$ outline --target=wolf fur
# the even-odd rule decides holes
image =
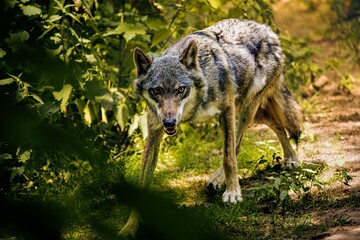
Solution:
[[[243,21],[235,19],[221,21],[210,27],[193,33],[183,38],[166,50],[161,57],[154,60],[137,48],[134,51],[134,61],[136,68],[137,78],[134,83],[134,91],[145,99],[147,104],[148,134],[143,152],[140,176],[139,187],[144,188],[148,187],[157,162],[160,144],[164,134],[175,135],[181,122],[202,122],[207,121],[217,115],[219,119],[223,134],[223,164],[212,176],[208,185],[219,190],[224,184],[227,188],[223,194],[223,202],[237,203],[242,200],[241,191],[238,179],[238,172],[236,156],[240,149],[241,140],[246,129],[254,121],[268,125],[277,135],[281,143],[284,154],[284,165],[291,167],[296,166],[298,162],[297,156],[289,141],[287,134],[297,143],[300,135],[302,119],[302,115],[298,105],[283,82],[284,58],[278,37],[268,26],[251,21]],[[139,222],[138,213],[133,209],[130,218],[120,234],[134,235]]]

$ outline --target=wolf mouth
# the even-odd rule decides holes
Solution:
[[[164,130],[166,134],[171,136],[176,134],[177,133],[177,129],[174,127],[170,127],[168,128],[164,128]]]

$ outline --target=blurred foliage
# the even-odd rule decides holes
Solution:
[[[131,94],[134,75],[134,67],[132,61],[132,48],[137,47],[156,57],[163,50],[181,37],[193,31],[210,25],[221,19],[228,18],[250,19],[270,25],[279,32],[273,24],[272,1],[258,0],[239,1],[215,0],[148,1],[56,0],[41,1],[37,0],[5,0],[0,2],[0,20],[2,24],[0,34],[0,197],[17,199],[39,197],[43,200],[55,199],[59,200],[84,194],[86,201],[96,201],[96,196],[102,196],[106,199],[113,195],[103,190],[119,181],[136,181],[142,144],[141,129],[144,124],[144,104],[138,97]],[[313,53],[304,42],[282,34],[281,39],[287,59],[286,75],[292,88],[308,83],[320,70],[309,60]],[[183,161],[184,167],[192,167]],[[212,127],[204,126],[206,131]]]
[[[336,18],[332,22],[331,26],[327,32],[328,36],[332,39],[338,44],[340,48],[344,48],[347,49],[349,54],[355,59],[358,64],[360,64],[360,2],[356,0],[341,1],[331,0],[329,4],[332,10],[336,14]]]
[[[284,33],[280,35],[280,39],[282,44],[283,51],[286,56],[286,65],[285,78],[286,82],[290,89],[295,90],[299,89],[301,85],[302,86],[310,86],[308,85],[316,79],[323,71],[320,66],[312,61],[312,57],[316,52],[316,50],[308,46],[306,40],[302,39],[298,39],[290,35]]]
[[[112,150],[117,149],[127,150],[137,136],[139,126],[144,125],[143,114],[144,104],[135,96],[131,95],[133,73],[132,50],[135,46],[139,46],[147,52],[157,54],[176,39],[188,33],[212,24],[222,18],[229,17],[239,17],[271,24],[273,15],[270,6],[263,0],[236,2],[220,0],[204,1],[180,1],[176,3],[145,1],[116,2],[106,1],[49,1],[44,4],[40,1],[14,0],[2,1],[0,20],[4,23],[0,35],[0,73],[0,90],[4,117],[1,126],[1,159],[2,194],[7,193],[10,188],[29,191],[43,189],[51,185],[59,186],[92,170],[100,162],[109,160]],[[70,148],[86,149],[93,159],[68,152]],[[51,128],[55,128],[72,139],[76,136],[82,144],[78,146]],[[22,111],[26,112],[24,117]]]

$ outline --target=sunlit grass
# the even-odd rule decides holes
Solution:
[[[320,164],[313,164],[305,163],[293,173],[274,168],[276,158],[283,155],[281,146],[275,134],[265,126],[261,125],[252,126],[244,135],[238,160],[239,175],[244,201],[237,205],[225,204],[221,201],[222,191],[210,192],[207,188],[207,183],[211,175],[222,163],[222,135],[219,127],[215,122],[213,125],[197,126],[184,125],[178,135],[174,137],[166,137],[163,141],[160,152],[158,165],[155,171],[151,186],[151,190],[173,203],[192,217],[198,219],[199,225],[202,229],[219,233],[222,239],[272,239],[293,238],[316,235],[318,231],[323,231],[336,224],[341,224],[343,219],[329,223],[317,222],[313,220],[313,212],[332,207],[339,201],[347,201],[353,206],[359,199],[355,197],[347,200],[346,196],[329,201],[333,197],[330,192],[325,195],[321,192],[330,190],[330,185],[344,179],[344,172],[334,174],[322,175],[326,172],[334,173],[334,169],[325,167],[318,171]],[[129,215],[130,208],[118,203],[117,196],[110,192],[112,184],[121,181],[121,174],[128,182],[137,183],[144,143],[140,135],[135,141],[134,145],[125,152],[116,150],[110,160],[101,168],[94,168],[89,173],[70,194],[65,193],[61,196],[57,196],[58,200],[63,200],[63,204],[73,210],[74,215],[69,220],[69,225],[65,230],[64,239],[97,239],[106,236],[108,230],[110,235],[124,225]],[[304,185],[299,193],[295,193],[291,188],[291,178],[296,179],[295,183],[299,184],[304,181]],[[303,140],[317,142],[316,136],[312,138],[311,133],[306,133]],[[275,187],[275,178],[281,179],[280,190]],[[282,199],[281,194],[285,190],[290,197]],[[335,136],[329,143],[335,144],[339,137]],[[309,187],[313,189],[308,192],[303,190]],[[309,176],[306,180],[301,180],[305,176]],[[320,184],[319,190],[315,185]]]
[[[165,137],[162,145],[158,163],[154,176],[152,187],[157,191],[166,192],[167,196],[173,196],[174,200],[181,205],[188,205],[204,203],[207,199],[206,192],[206,185],[211,175],[222,163],[223,141],[219,125],[215,123],[210,125],[194,127],[184,125],[176,137]],[[248,130],[244,136],[241,147],[241,151],[238,157],[239,176],[242,178],[249,177],[254,172],[254,168],[261,169],[261,165],[265,165],[273,160],[274,156],[281,156],[282,152],[280,144],[275,135],[271,130],[264,126],[259,125]],[[259,159],[263,161],[259,165]]]
[[[211,126],[184,127],[177,137],[166,137],[162,144],[158,165],[150,189],[166,199],[174,203],[199,223],[199,228],[209,231],[218,233],[221,239],[277,239],[313,236],[325,230],[334,225],[343,223],[343,218],[332,222],[320,222],[314,221],[314,213],[318,213],[320,209],[327,209],[343,205],[337,201],[353,205],[359,201],[359,197],[332,199],[332,195],[325,195],[320,191],[329,190],[327,186],[341,179],[341,175],[330,175],[322,176],[324,171],[334,171],[322,165],[305,163],[293,173],[274,169],[274,157],[282,156],[281,146],[273,132],[266,127],[259,125],[248,130],[244,136],[240,155],[238,157],[238,166],[244,201],[236,205],[224,204],[221,199],[222,191],[210,193],[207,189],[207,183],[211,174],[222,164],[222,139],[218,125]],[[73,223],[66,231],[64,239],[98,239],[99,226],[88,223],[100,222],[109,227],[110,231],[115,231],[125,223],[129,214],[130,208],[118,204],[116,195],[112,195],[106,190],[110,185],[107,181],[115,176],[114,168],[109,167],[110,175],[102,179],[103,173],[90,178],[93,183],[82,184],[82,190],[71,197],[73,203],[78,203],[81,207],[76,209],[78,215],[72,219]],[[119,171],[123,171],[127,180],[136,182],[139,172],[143,142],[137,139],[137,148],[115,155],[112,163],[120,164]],[[291,190],[290,178],[296,179],[295,183],[299,184],[304,180],[304,185],[298,194]],[[288,191],[289,198],[280,199],[283,190]],[[276,189],[275,178],[281,179],[280,190]],[[320,184],[322,188],[316,188],[315,184]],[[313,189],[306,192],[309,187]]]

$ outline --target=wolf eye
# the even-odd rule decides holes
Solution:
[[[184,93],[186,89],[186,87],[179,87],[178,90],[179,93]]]
[[[154,95],[157,95],[161,93],[161,92],[160,88],[155,88],[151,90]]]

